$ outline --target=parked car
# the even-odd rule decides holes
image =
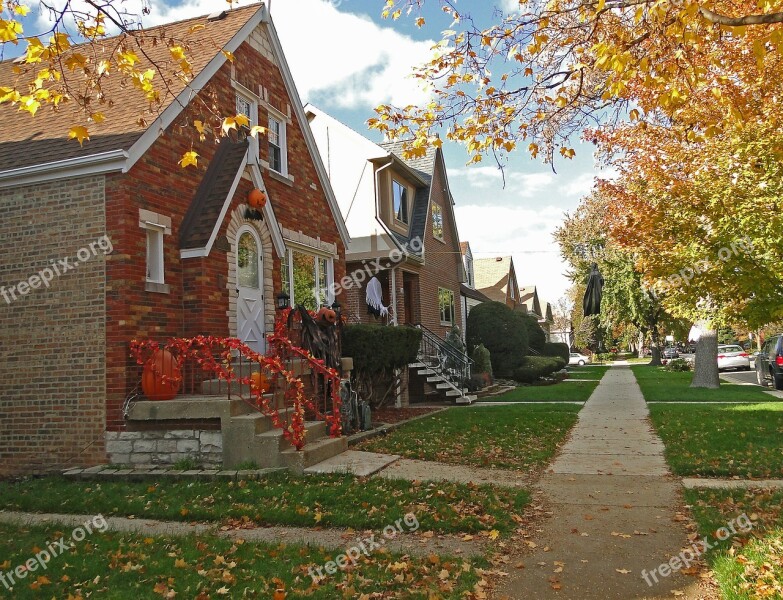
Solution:
[[[671,348],[666,348],[663,353],[663,357],[667,359],[670,359],[679,358],[680,355],[678,349],[674,347],[669,347]]]
[[[776,390],[783,390],[783,334],[779,334],[774,336],[770,336],[764,344],[761,351],[756,358],[756,372],[759,385],[766,386],[771,384]]]
[[[731,369],[745,370],[750,371],[750,357],[748,353],[738,345],[718,345],[718,370]]]
[[[589,356],[574,352],[570,353],[569,365],[584,365],[590,363],[590,358]]]

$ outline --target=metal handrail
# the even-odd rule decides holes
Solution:
[[[420,358],[425,362],[434,361],[436,365],[431,364],[427,366],[436,366],[440,371],[456,381],[456,386],[460,388],[471,377],[471,366],[473,362],[466,354],[460,352],[421,324],[410,325],[422,330],[422,338],[419,353]]]

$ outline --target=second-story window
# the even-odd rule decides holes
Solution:
[[[408,225],[408,198],[407,187],[395,180],[392,181],[393,203],[394,219],[404,224]]]
[[[432,203],[432,225],[433,235],[437,240],[443,241],[444,239],[443,220],[442,209],[439,204]]]
[[[252,128],[258,124],[257,105],[255,101],[250,99],[242,94],[236,93],[236,111],[238,115],[245,115],[248,119],[248,125],[240,130],[247,135]],[[250,158],[254,160],[257,156],[258,143],[256,139],[249,137],[249,148]]]
[[[285,122],[270,114],[268,120],[269,161],[269,168],[283,175],[287,175],[287,162],[286,135]]]

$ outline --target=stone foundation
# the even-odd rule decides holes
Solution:
[[[106,432],[106,450],[111,464],[126,465],[172,465],[183,459],[191,459],[203,466],[214,466],[221,465],[223,460],[223,440],[221,431],[187,430],[163,431]]]

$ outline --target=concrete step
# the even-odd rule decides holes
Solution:
[[[437,375],[436,371],[432,369],[424,368],[426,369],[421,369],[417,371],[417,374],[421,376],[432,376]]]
[[[429,383],[440,383],[445,381],[445,377],[435,374],[437,375],[428,376],[426,380]]]
[[[313,442],[309,443],[299,451],[292,449],[284,451],[280,453],[283,465],[296,473],[302,473],[306,468],[338,455],[347,450],[348,446],[347,439],[345,436],[337,438],[322,438]]]
[[[456,398],[456,404],[461,405],[465,405],[472,404],[477,399],[477,395],[463,395],[463,396]]]
[[[271,429],[259,433],[255,436],[258,444],[264,447],[266,452],[279,452],[293,448],[292,444],[284,437],[281,429]],[[312,443],[328,435],[327,424],[323,421],[307,421],[305,424],[306,444]]]
[[[244,408],[234,405],[237,401],[222,397],[201,395],[183,395],[167,401],[155,401],[141,400],[135,403],[130,407],[128,419],[135,421],[170,420],[203,419],[214,419],[235,414],[243,414]],[[246,410],[252,410],[249,406]]]
[[[459,397],[463,396],[468,392],[467,388],[463,388],[462,390],[456,390],[452,388],[451,388],[446,391],[446,396],[449,397]]]

